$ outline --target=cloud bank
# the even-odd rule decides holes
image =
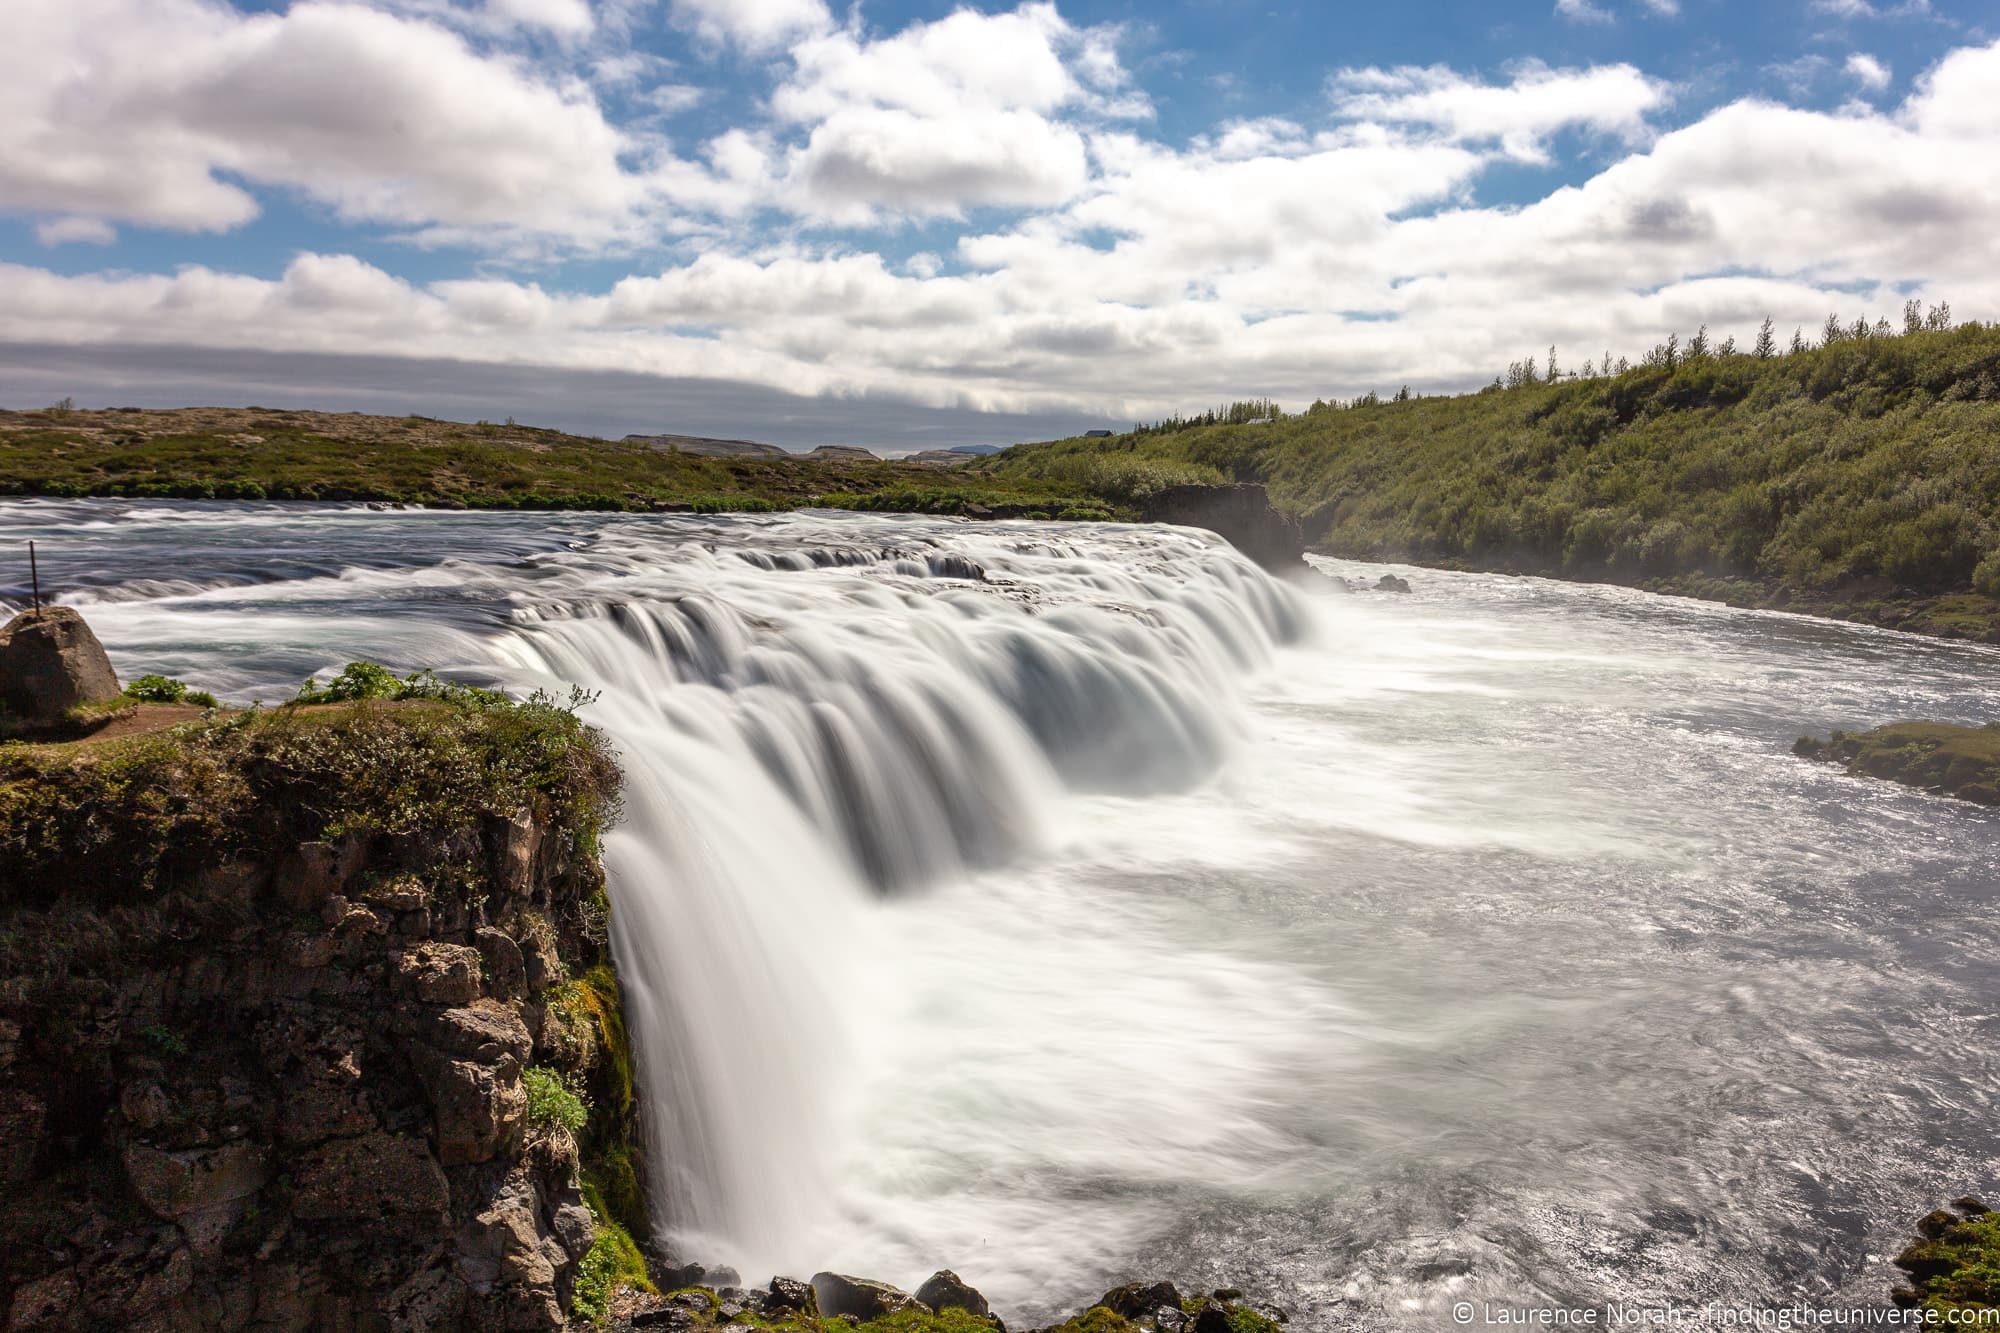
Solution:
[[[1944,296],[1963,314],[2000,309],[2000,43],[1957,48],[1893,97],[1887,62],[1856,51],[1840,70],[1879,103],[1818,110],[1751,97],[1684,114],[1685,90],[1624,63],[1556,67],[1529,58],[1492,73],[1433,66],[1332,68],[1310,113],[1222,122],[1178,139],[1161,132],[1123,29],[1080,25],[1046,2],[881,30],[815,0],[672,0],[673,53],[637,44],[647,9],[615,0],[409,0],[376,6],[311,0],[259,14],[201,0],[16,0],[0,58],[0,208],[27,221],[41,247],[117,249],[129,235],[226,234],[252,227],[279,199],[376,244],[368,259],[319,243],[263,275],[212,263],[151,271],[0,262],[0,341],[58,347],[203,348],[695,379],[852,401],[1128,419],[1255,393],[1296,402],[1368,389],[1461,389],[1554,342],[1573,364],[1606,348],[1634,355],[1672,329],[1748,333],[1768,313],[1784,327]],[[1589,168],[1524,204],[1481,201],[1493,172],[1589,162]],[[1565,3],[1566,18],[1677,21],[1674,6]],[[387,238],[412,255],[459,255],[459,276],[414,278],[379,248]],[[1886,16],[1883,5],[1828,6],[1843,21]]]

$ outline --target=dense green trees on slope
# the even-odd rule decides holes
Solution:
[[[1927,328],[1921,314],[1901,336],[1884,325],[1831,326],[1832,340],[1785,356],[1760,337],[1761,356],[1673,340],[1621,374],[1549,378],[1517,363],[1513,384],[1458,397],[1374,399],[1246,425],[1163,426],[1112,438],[1016,447],[987,465],[1014,477],[1086,482],[1116,501],[1135,481],[1219,478],[1266,483],[1276,505],[1302,519],[1308,541],[1333,554],[1389,557],[1700,589],[1705,580],[1742,580],[1775,601],[1881,596],[1891,583],[1907,594],[2000,593],[2000,327]]]

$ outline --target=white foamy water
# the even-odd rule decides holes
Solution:
[[[772,518],[474,515],[78,502],[0,504],[0,530],[41,540],[50,577],[89,615],[123,672],[165,670],[235,699],[285,697],[302,677],[360,655],[519,689],[576,683],[603,691],[588,715],[618,741],[628,774],[628,819],[609,842],[617,951],[638,1043],[668,1245],[752,1277],[838,1266],[910,1285],[950,1265],[1023,1324],[1088,1302],[1113,1281],[1146,1274],[1244,1286],[1311,1328],[1436,1328],[1454,1301],[1881,1300],[1909,1222],[1943,1198],[1996,1185],[1995,813],[1841,776],[1789,756],[1793,736],[1911,716],[1994,719],[1993,651],[1602,588],[1408,570],[1416,595],[1338,595],[1318,575],[1280,586],[1204,535],[1171,529],[802,515]]]

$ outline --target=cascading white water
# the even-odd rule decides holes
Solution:
[[[201,511],[160,508],[151,522],[226,547],[203,583],[108,571],[77,598],[114,636],[161,630],[162,607],[257,602],[258,616],[232,622],[265,652],[314,641],[370,603],[404,611],[393,635],[351,624],[352,653],[457,670],[520,689],[581,683],[601,695],[588,716],[615,738],[627,776],[626,819],[607,841],[615,952],[630,1011],[662,1240],[677,1254],[748,1271],[810,1270],[842,1228],[830,1172],[839,1127],[857,1092],[857,1043],[885,985],[875,897],[913,893],[1042,853],[1057,835],[1065,792],[1181,790],[1216,771],[1240,726],[1241,683],[1305,625],[1296,597],[1216,539],[1197,532],[825,517],[627,522],[559,519],[539,542],[515,526],[495,552],[431,515],[353,515],[358,524],[397,522],[418,541],[455,532],[433,560],[409,562],[324,540],[274,554],[259,544],[281,529],[249,517],[237,528],[204,525]],[[236,698],[287,681],[251,670],[200,675]],[[272,597],[253,584],[275,574]]]
[[[913,1286],[937,1266],[956,1268],[1016,1324],[1049,1320],[1136,1276],[1245,1286],[1313,1329],[1437,1329],[1462,1299],[1506,1307],[1703,1300],[1881,1303],[1910,1222],[1944,1198],[2000,1188],[1990,957],[2000,946],[1996,813],[1803,763],[1792,738],[1904,717],[1994,720],[1993,650],[1600,587],[1409,570],[1410,597],[1282,587],[1196,533],[1152,528],[816,516],[729,518],[388,513],[282,506],[0,502],[0,533],[42,541],[44,583],[86,609],[119,669],[180,675],[231,700],[286,697],[301,678],[359,656],[522,690],[578,684],[604,691],[589,713],[626,751],[628,819],[609,841],[617,935],[679,1249],[755,1279],[831,1266]]]
[[[1189,533],[1149,542],[1142,567],[1128,570],[1008,531],[959,528],[948,551],[847,545],[773,551],[682,549],[662,563],[657,541],[618,535],[592,545],[558,598],[518,607],[515,632],[494,642],[511,667],[551,681],[587,681],[604,694],[591,717],[618,739],[628,773],[627,820],[608,842],[616,951],[631,1010],[657,1199],[675,1251],[756,1271],[809,1267],[838,1223],[828,1180],[829,1132],[851,1095],[852,1029],[872,1006],[867,894],[909,892],[1044,849],[1063,790],[1153,791],[1185,787],[1212,772],[1228,746],[1237,684],[1303,623],[1291,595],[1226,547]]]

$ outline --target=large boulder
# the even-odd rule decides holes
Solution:
[[[1168,1280],[1152,1283],[1129,1283],[1109,1291],[1097,1304],[1126,1319],[1133,1320],[1151,1316],[1162,1307],[1181,1308],[1181,1297],[1176,1287]]]
[[[830,1319],[847,1316],[861,1323],[913,1307],[915,1302],[909,1294],[885,1283],[822,1271],[810,1280],[822,1319]]]
[[[41,611],[23,611],[0,629],[0,705],[18,721],[37,726],[60,722],[67,711],[78,705],[117,698],[122,690],[101,644],[79,613],[67,607],[45,607]]]
[[[949,1270],[940,1270],[919,1287],[914,1299],[937,1313],[949,1309],[958,1309],[977,1316],[991,1316],[990,1305],[983,1295]]]

